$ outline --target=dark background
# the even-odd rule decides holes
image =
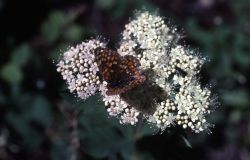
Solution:
[[[165,160],[250,160],[250,99],[249,95],[250,43],[250,0],[229,1],[225,0],[97,0],[80,1],[54,0],[37,0],[33,1],[21,0],[0,0],[0,110],[0,160],[42,160],[46,159],[57,160],[74,160],[97,159],[114,160],[118,159],[133,160],[152,160],[156,159]],[[144,8],[154,12],[158,10],[159,14],[165,17],[167,22],[171,25],[175,25],[185,36],[182,42],[194,49],[209,60],[202,69],[201,80],[203,84],[211,84],[212,92],[217,95],[219,106],[207,119],[216,126],[211,128],[212,134],[205,133],[196,134],[176,128],[167,130],[161,134],[157,134],[146,125],[134,127],[119,124],[117,119],[108,117],[99,96],[94,96],[84,102],[67,93],[65,89],[65,83],[56,71],[55,62],[61,53],[70,46],[92,37],[100,35],[109,39],[110,47],[117,48],[121,33],[124,28],[124,24],[128,23],[135,10]]]

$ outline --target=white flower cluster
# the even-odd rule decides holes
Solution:
[[[69,49],[64,55],[63,59],[58,64],[58,71],[68,83],[70,91],[77,94],[80,98],[85,99],[92,95],[97,91],[100,91],[104,103],[110,116],[115,116],[120,119],[120,124],[129,124],[134,125],[138,122],[139,117],[143,117],[149,122],[163,131],[168,127],[178,125],[184,128],[189,128],[196,132],[204,131],[210,125],[206,121],[206,115],[210,113],[211,97],[211,93],[208,88],[202,88],[197,79],[197,76],[205,59],[198,56],[188,49],[177,43],[179,36],[176,32],[176,29],[166,25],[162,17],[147,12],[143,12],[137,14],[135,19],[126,25],[122,35],[120,46],[117,51],[121,56],[131,55],[135,57],[139,60],[141,65],[139,69],[145,74],[151,75],[145,75],[147,83],[144,83],[151,88],[157,86],[154,90],[146,90],[144,85],[138,87],[144,87],[144,91],[138,91],[145,93],[145,97],[137,96],[141,99],[146,99],[140,103],[136,103],[132,104],[124,98],[124,95],[107,95],[107,82],[101,80],[98,75],[99,68],[95,60],[94,50],[98,48],[105,48],[106,44],[98,40],[91,40],[78,45],[74,48]],[[134,106],[134,104],[152,104],[152,100],[155,103],[150,108],[150,112],[142,110],[146,106]],[[151,102],[146,103],[151,93],[156,97],[152,98]],[[154,91],[160,93],[152,93]]]
[[[103,100],[108,112],[110,116],[115,116],[119,118],[121,124],[128,124],[135,125],[138,121],[138,117],[140,113],[139,111],[132,107],[118,95],[107,95],[106,93],[107,89],[106,87],[107,83],[105,81],[101,84],[100,89],[101,95],[103,96]]]
[[[60,72],[63,77],[63,79],[67,81],[68,87],[71,93],[76,93],[80,98],[84,100],[95,93],[99,86],[100,82],[99,77],[97,73],[99,70],[96,62],[95,61],[94,50],[99,47],[105,48],[106,44],[101,42],[98,40],[91,40],[87,42],[83,42],[75,47],[71,47],[69,50],[64,53],[63,58],[57,65],[57,71]]]
[[[136,19],[131,21],[129,24],[125,25],[125,29],[123,32],[121,45],[118,51],[122,56],[128,54],[133,55],[140,59],[141,65],[143,69],[150,68],[152,64],[156,66],[158,65],[158,61],[162,61],[167,49],[171,43],[175,30],[175,29],[171,30],[168,26],[167,27],[161,17],[152,15],[147,12],[143,12],[145,13],[138,14]],[[136,50],[138,47],[139,51]]]
[[[189,128],[196,132],[202,131],[210,125],[206,122],[205,116],[210,113],[209,109],[211,93],[207,88],[202,88],[196,81],[196,76],[199,72],[201,67],[205,60],[205,59],[197,56],[191,51],[176,43],[176,39],[179,37],[174,28],[169,28],[164,22],[162,18],[156,15],[153,15],[148,12],[144,12],[137,15],[137,18],[126,25],[123,34],[123,38],[118,52],[123,55],[129,54],[137,57],[141,61],[141,70],[151,69],[155,72],[154,76],[149,77],[151,81],[163,89],[168,95],[166,99],[160,102],[156,102],[157,106],[155,112],[151,115],[145,115],[145,117],[149,117],[148,121],[155,124],[159,128],[163,130],[172,125],[180,125],[184,128],[190,127]]]

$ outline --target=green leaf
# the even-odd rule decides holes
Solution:
[[[122,157],[123,157],[124,160],[131,160],[133,156],[133,155],[136,151],[135,141],[132,141],[128,140],[123,143],[123,148],[121,148],[120,152]]]
[[[27,44],[23,44],[21,45],[16,49],[12,52],[11,57],[11,63],[12,63],[18,66],[22,66],[26,64],[27,64],[27,62],[29,59],[32,51],[31,50],[30,46]]]
[[[237,90],[227,91],[223,92],[222,96],[222,100],[223,100],[225,104],[232,106],[234,106],[236,108],[240,109],[247,108],[249,103],[249,96],[248,92],[244,90],[239,89]]]
[[[240,120],[242,116],[242,112],[238,110],[234,110],[236,111],[232,111],[230,115],[230,120],[234,123],[238,123]]]
[[[21,143],[22,147],[29,150],[34,149],[40,146],[43,141],[44,137],[43,132],[42,133],[40,129],[35,126],[33,124],[34,121],[38,124],[42,124],[40,125],[46,127],[50,124],[52,116],[51,115],[50,105],[48,101],[42,96],[35,96],[30,94],[24,93],[17,97],[17,99],[13,99],[13,103],[16,107],[14,111],[10,111],[5,115],[6,117],[5,118],[8,124],[12,127],[14,131],[20,135]]]
[[[23,77],[22,71],[21,71],[20,67],[16,65],[11,63],[6,63],[8,64],[5,64],[1,70],[1,76],[3,80],[4,80],[11,85],[18,84],[22,81]]]
[[[67,151],[68,149],[68,145],[65,143],[66,142],[60,139],[57,139],[52,142],[50,156],[52,160],[60,160],[69,159],[69,155]]]
[[[30,119],[39,123],[46,127],[47,126],[50,124],[52,118],[51,111],[51,107],[47,99],[44,98],[46,97],[41,96],[37,96],[33,98],[33,102],[32,102],[30,110],[27,113]]]
[[[32,149],[32,150],[37,148],[42,142],[43,136],[42,138],[42,134],[29,125],[29,121],[27,116],[24,114],[18,114],[10,112],[6,115],[6,117],[7,121],[21,137],[21,139],[23,147],[29,150]]]
[[[78,41],[82,38],[83,34],[83,30],[81,26],[75,25],[73,25],[69,27],[64,33],[65,38],[69,40],[69,41],[73,41],[74,42]]]
[[[240,51],[240,50],[236,52],[233,54],[233,55],[235,59],[234,59],[236,63],[238,63],[240,67],[244,67],[246,68],[250,66],[250,56],[248,52]]]
[[[59,44],[51,50],[49,55],[51,60],[56,60],[56,61],[60,59],[58,58],[62,58],[59,56],[63,56],[62,55],[65,51],[69,49],[69,48],[72,44],[67,42],[63,42]]]
[[[64,92],[63,90],[60,94],[63,99],[72,106],[78,108],[83,109],[81,108],[86,108],[83,106],[87,105],[86,102],[92,101],[89,99],[85,100],[87,101],[82,100],[74,95],[74,94],[71,93],[66,90]]]
[[[96,95],[91,97],[82,103],[79,107],[84,108],[82,114],[79,119],[80,133],[83,142],[84,142],[83,146],[86,152],[92,156],[96,158],[102,158],[119,153],[126,154],[130,154],[134,148],[134,143],[132,143],[132,136],[126,135],[127,131],[131,129],[131,127],[120,125],[117,119],[113,117],[108,117],[104,104],[100,102],[101,100],[99,96]],[[123,128],[124,129],[120,129],[120,127]]]
[[[21,92],[19,87],[21,86],[14,85],[18,88],[13,87],[15,88],[11,89],[15,91],[11,91],[14,92],[14,96],[11,97],[12,103],[16,104],[15,105],[15,108],[18,110],[22,111],[26,111],[30,109],[32,101],[33,101],[34,96],[30,93],[26,92],[26,93]]]
[[[128,141],[125,139],[117,132],[111,128],[106,126],[102,126],[104,127],[98,127],[91,129],[91,131],[87,133],[85,138],[83,139],[84,143],[83,146],[89,154],[97,158],[102,158],[106,157],[111,154],[115,154],[127,148],[132,146],[126,146],[128,145]]]
[[[43,24],[41,30],[42,28],[42,34],[44,38],[45,38],[48,43],[52,43],[56,41],[59,37],[61,33],[63,28],[66,24],[68,20],[66,16],[61,12],[57,11],[50,13],[48,20],[44,23]]]
[[[158,132],[158,129],[153,127],[152,125],[147,123],[148,122],[143,122],[145,123],[142,128],[141,131],[142,136],[147,136],[152,135]]]
[[[111,8],[114,4],[115,0],[96,0],[96,6],[103,9],[107,9]]]

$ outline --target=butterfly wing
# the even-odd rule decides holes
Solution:
[[[121,56],[116,52],[106,49],[101,49],[96,52],[96,59],[99,67],[101,78],[107,82],[108,84],[107,86],[108,90],[106,93],[109,95],[114,95],[123,93],[136,86],[137,86],[145,81],[145,77],[141,74],[138,67],[140,64],[138,60],[134,57],[128,55],[123,57]]]
[[[113,78],[116,67],[118,64],[120,60],[120,55],[117,53],[110,50],[101,48],[102,49],[97,49],[95,57],[100,71],[100,74],[101,78],[109,83],[112,79]]]

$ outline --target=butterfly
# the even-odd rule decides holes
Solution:
[[[113,95],[125,93],[127,91],[143,83],[146,79],[144,75],[142,75],[139,69],[140,64],[139,60],[135,58],[136,57],[130,55],[122,56],[116,52],[106,48],[98,48],[95,53],[95,59],[97,63],[99,68],[99,72],[100,76],[103,80],[107,82],[107,89],[108,89],[106,93],[108,95]]]

